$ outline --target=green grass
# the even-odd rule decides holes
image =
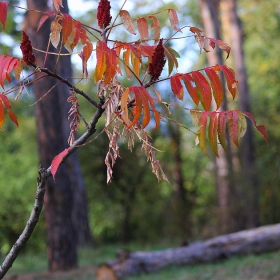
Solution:
[[[173,266],[162,270],[157,273],[131,276],[126,278],[126,280],[215,280],[280,280],[280,251],[258,255],[254,255],[238,257],[212,264],[202,264],[183,267],[179,267]],[[94,273],[97,265],[107,260],[115,258],[115,251],[122,246],[104,246],[96,249],[84,249],[79,252],[80,264],[80,269],[75,270],[64,273],[59,272],[52,274],[48,273],[46,259],[45,255],[41,254],[26,254],[19,257],[14,264],[8,275],[20,275],[18,279],[29,280],[45,280],[49,279],[58,280],[86,280],[95,279]],[[151,248],[134,245],[129,247],[132,250],[155,250],[163,248],[160,246]]]

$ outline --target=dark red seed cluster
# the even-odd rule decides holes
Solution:
[[[98,23],[99,27],[103,29],[104,28],[108,26],[110,24],[112,17],[110,14],[110,12],[111,6],[109,1],[107,0],[101,0],[99,3],[97,11],[97,15]]]
[[[160,40],[152,56],[152,60],[150,64],[149,63],[148,74],[151,75],[151,81],[155,81],[159,79],[159,77],[161,74],[164,66],[166,62],[164,52],[163,43],[163,39],[160,39]]]
[[[23,56],[23,60],[27,65],[31,65],[31,63],[35,63],[35,57],[33,53],[32,46],[30,41],[29,38],[23,30],[22,32],[22,41],[20,47],[22,51]]]

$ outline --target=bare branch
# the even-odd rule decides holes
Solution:
[[[30,216],[22,233],[16,242],[13,246],[0,267],[0,280],[4,277],[7,272],[12,266],[22,248],[23,248],[31,236],[36,225],[39,220],[39,217],[43,206],[44,200],[44,196],[46,189],[45,187],[47,179],[51,176],[51,165],[47,170],[41,167],[39,169],[39,175],[37,179],[37,189],[36,193],[34,206]],[[72,154],[94,134],[96,130],[96,125],[98,121],[102,115],[104,111],[102,107],[104,103],[104,100],[101,100],[97,105],[97,110],[93,116],[88,126],[88,130],[78,139],[74,143],[70,148],[69,152],[64,158],[63,162]]]

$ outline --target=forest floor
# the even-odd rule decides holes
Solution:
[[[174,266],[165,269],[153,274],[137,275],[125,278],[128,280],[280,280],[280,251],[257,255],[253,255],[237,257],[224,261],[211,264],[202,264],[182,267]],[[47,272],[46,262],[45,258],[42,254],[37,255],[29,253],[20,256],[4,280],[90,280],[95,279],[96,265],[106,260],[113,259],[117,247],[107,246],[102,248],[89,250],[84,250],[80,252],[80,268],[64,272]]]

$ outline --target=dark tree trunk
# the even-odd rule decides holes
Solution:
[[[63,270],[72,268],[77,266],[77,246],[78,242],[83,244],[90,240],[91,242],[91,236],[88,224],[87,209],[85,193],[82,176],[78,160],[77,154],[68,159],[67,163],[62,165],[57,173],[55,183],[52,179],[48,181],[45,199],[45,216],[47,232],[47,243],[49,267],[50,270]],[[39,147],[40,162],[44,168],[50,165],[53,158],[68,146],[67,141],[69,133],[69,124],[67,117],[69,106],[66,99],[69,95],[69,89],[65,85],[59,84],[52,78],[45,78],[36,82],[33,87],[36,103],[37,134]],[[48,43],[50,31],[50,26],[46,23],[41,27],[40,32],[36,32],[39,18],[41,14],[28,11],[25,23],[27,32],[34,47],[41,50],[46,50]],[[61,56],[56,73],[64,77],[71,77],[72,75],[70,56]],[[39,10],[48,10],[47,0],[27,0],[28,8]],[[57,56],[49,55],[47,61],[46,67],[53,71]],[[36,62],[39,66],[43,66],[44,58],[45,54],[36,52]],[[66,12],[68,12],[67,1],[62,1]],[[40,77],[41,73],[36,73],[35,78]],[[43,95],[53,88],[46,96]],[[51,47],[50,52],[56,51]]]
[[[213,158],[215,165],[216,186],[217,192],[218,217],[219,233],[227,233],[239,230],[236,219],[238,210],[238,200],[236,196],[233,166],[232,154],[229,142],[229,138],[227,134],[228,152],[225,152],[220,145],[218,148],[219,158]],[[219,15],[219,8],[220,0],[200,0],[201,16],[205,35],[211,38],[221,39]],[[224,64],[224,60],[220,49],[216,47],[215,49],[206,54],[209,66],[212,66],[218,64]],[[228,110],[227,99],[225,95],[221,108],[224,111]],[[223,87],[225,90],[225,82],[223,76],[221,76]],[[213,104],[213,109],[216,110],[216,104]]]
[[[151,273],[171,265],[193,265],[199,263],[207,263],[230,258],[234,256],[252,254],[258,254],[280,249],[280,224],[261,227],[256,229],[246,230],[240,232],[219,236],[208,240],[204,242],[195,242],[188,245],[190,246],[151,252],[131,252],[128,250],[123,250],[117,253],[117,259],[109,261],[100,265],[97,271],[97,280],[116,280],[123,279],[127,276],[135,274],[144,274]]]
[[[259,226],[260,223],[259,218],[259,201],[258,184],[254,153],[253,129],[252,128],[251,122],[248,122],[247,131],[243,138],[240,151],[241,172],[240,181],[243,200],[247,202],[244,206],[246,219],[245,223],[245,227],[248,228]],[[235,71],[238,82],[239,95],[238,98],[239,101],[238,106],[241,111],[250,112],[250,92],[248,83],[248,79],[244,56],[243,43],[243,31],[241,23],[237,13],[237,5],[236,0],[222,0],[222,5],[225,17],[228,17],[233,60]]]

